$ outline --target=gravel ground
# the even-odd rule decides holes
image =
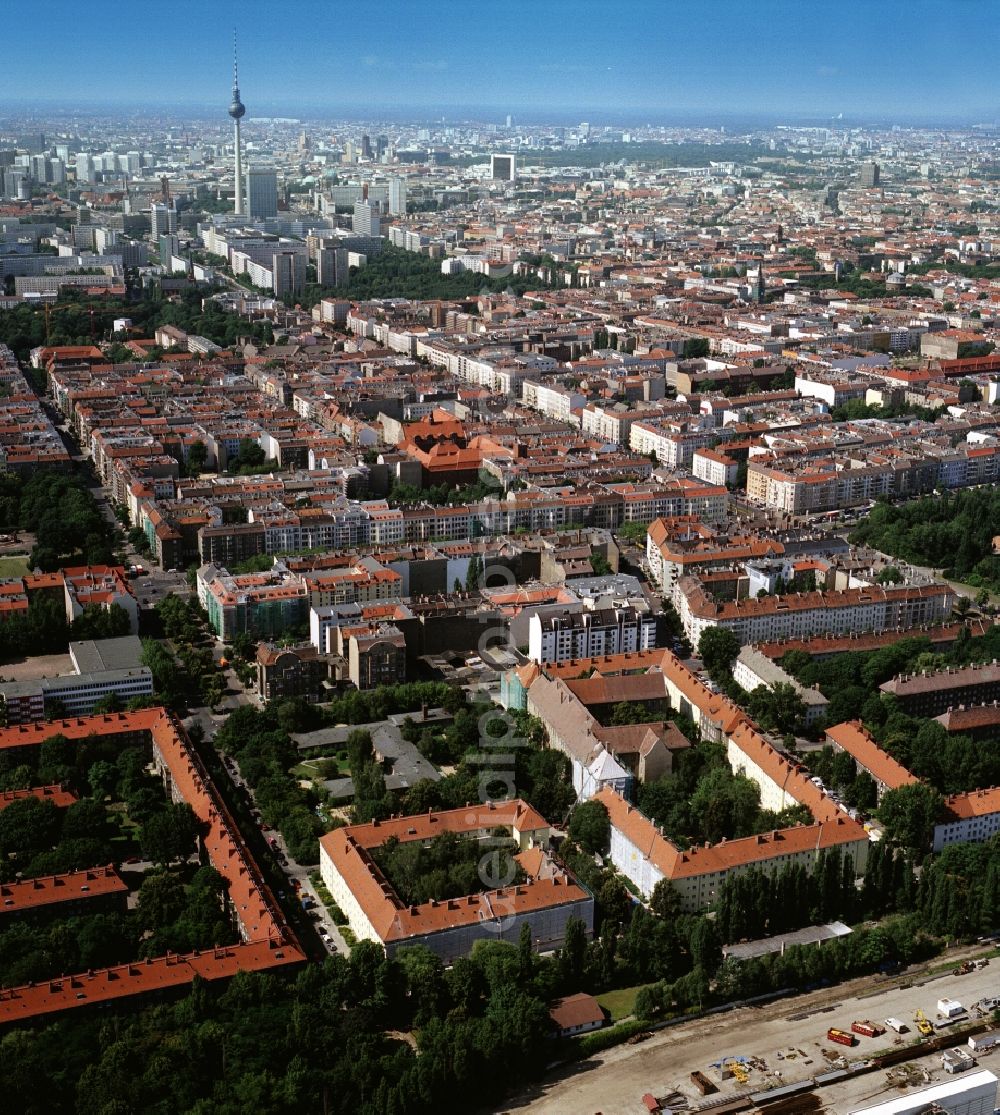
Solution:
[[[994,959],[989,966],[964,976],[943,975],[931,978],[914,972],[912,987],[899,987],[900,977],[874,993],[870,978],[756,1008],[747,1008],[662,1030],[641,1044],[620,1046],[558,1073],[497,1111],[543,1115],[642,1115],[646,1110],[640,1098],[646,1091],[661,1096],[676,1089],[686,1097],[691,1110],[702,1100],[690,1082],[690,1073],[698,1068],[721,1087],[712,1099],[735,1095],[744,1088],[733,1081],[721,1082],[711,1063],[728,1056],[758,1057],[767,1063],[767,1071],[753,1070],[746,1088],[752,1091],[811,1078],[829,1067],[824,1051],[848,1054],[852,1060],[917,1037],[912,1017],[919,1007],[933,1022],[938,998],[953,997],[967,1007],[983,997],[1000,995],[1000,961]],[[888,1085],[884,1069],[830,1087],[819,1092],[829,1115],[846,1115],[855,1109],[925,1085],[918,1080],[910,1090]],[[893,1015],[909,1025],[911,1032],[898,1039],[891,1031],[879,1039],[861,1038],[852,1051],[832,1044],[825,1039],[827,1028],[849,1029],[852,1020],[871,1019],[880,1022]],[[945,1079],[938,1053],[912,1063],[927,1068],[933,1081]],[[995,1067],[987,1055],[982,1066],[1000,1072],[1000,1054],[993,1054]]]

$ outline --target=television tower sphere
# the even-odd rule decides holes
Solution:
[[[233,94],[233,99],[228,111],[229,115],[234,119],[240,119],[246,114],[246,106],[241,102],[238,87],[234,87]]]

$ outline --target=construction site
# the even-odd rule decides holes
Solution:
[[[746,1007],[665,1027],[638,1044],[615,1047],[554,1077],[502,1110],[540,1115],[662,1115],[673,1113],[765,1112],[769,1115],[851,1115],[957,1079],[977,1069],[1000,1071],[1000,1045],[995,1045],[993,1013],[1000,1005],[998,961],[971,960],[933,976],[918,973],[879,985],[870,979],[754,1007]],[[940,1105],[936,1110],[948,1112],[967,1109]]]

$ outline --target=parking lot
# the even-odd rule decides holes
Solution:
[[[756,1008],[746,1008],[665,1029],[638,1045],[621,1045],[559,1074],[499,1110],[544,1115],[634,1115],[647,1112],[641,1098],[647,1091],[659,1097],[676,1091],[686,1098],[689,1109],[704,1101],[691,1082],[690,1073],[698,1069],[720,1088],[710,1100],[809,1079],[835,1067],[839,1054],[852,1061],[917,1040],[914,1014],[919,1007],[933,1023],[938,998],[955,998],[967,1008],[983,998],[1000,994],[1000,961],[994,960],[989,966],[962,976],[945,975],[908,987],[894,987],[872,993],[871,982],[857,981],[853,998],[835,999],[830,989]],[[922,1075],[915,1075],[911,1087],[900,1088],[886,1080],[888,1070],[878,1070],[817,1090],[829,1115],[846,1115],[849,1111],[925,1086]],[[889,1031],[880,1038],[860,1038],[851,1050],[826,1039],[827,1029],[850,1030],[851,1022],[869,1019],[882,1023],[889,1016],[905,1021],[910,1031],[900,1036]],[[748,1058],[767,1068],[751,1068],[745,1085],[732,1078],[724,1082],[712,1064],[727,1058]],[[945,1079],[939,1052],[911,1062],[934,1082]],[[985,1054],[982,1065],[1000,1073],[1000,1053]]]

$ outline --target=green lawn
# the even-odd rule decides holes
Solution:
[[[339,775],[346,776],[350,774],[349,764],[346,760],[342,760],[335,754],[324,758],[305,760],[292,768],[292,774],[300,778],[316,781],[322,780],[319,768],[320,763],[332,760],[337,763]]]
[[[612,1023],[617,1022],[627,1017],[633,1013],[636,996],[644,985],[638,985],[633,987],[611,991],[597,995],[596,998],[600,1005],[610,1012]]]
[[[30,572],[27,559],[25,556],[16,555],[0,557],[0,580],[7,580],[21,577]]]

